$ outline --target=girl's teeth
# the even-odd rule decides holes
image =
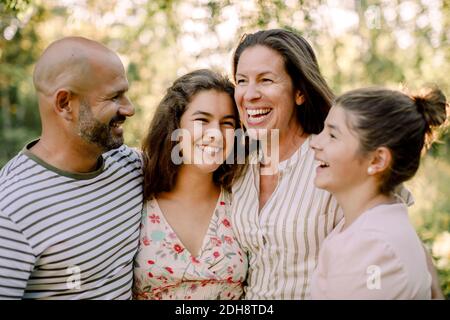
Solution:
[[[328,167],[329,166],[326,162],[320,161],[319,165],[322,167]]]
[[[203,151],[201,152],[205,152],[212,155],[218,153],[220,150],[221,149],[217,147],[203,146],[199,146],[199,148]]]

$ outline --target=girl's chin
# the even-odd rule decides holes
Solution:
[[[195,164],[196,168],[203,173],[208,174],[212,173],[217,170],[220,166],[221,165],[215,164]]]
[[[317,188],[327,190],[325,191],[329,191],[328,185],[325,182],[321,181],[321,179],[317,177],[316,177],[314,181],[314,184]]]

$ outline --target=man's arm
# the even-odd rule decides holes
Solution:
[[[425,245],[423,245],[426,257],[428,269],[432,277],[431,294],[431,298],[437,300],[444,300],[444,296],[440,287],[439,279],[438,276],[437,271],[434,265],[431,255]]]
[[[36,258],[26,238],[19,229],[16,224],[0,211],[0,300],[9,299],[22,299],[26,286],[34,266]]]

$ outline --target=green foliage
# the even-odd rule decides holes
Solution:
[[[437,83],[450,98],[450,50],[448,50],[450,22],[450,7],[448,1],[351,1],[336,8],[336,2],[280,0],[273,1],[263,0],[234,1],[230,0],[177,0],[127,1],[123,0],[72,2],[66,1],[72,5],[61,5],[56,1],[24,0],[2,0],[0,6],[0,167],[20,150],[24,144],[40,134],[40,125],[37,102],[32,83],[33,66],[43,49],[51,42],[64,36],[79,35],[98,40],[119,53],[126,66],[130,84],[129,96],[136,108],[136,115],[125,123],[126,143],[138,147],[147,128],[155,108],[166,89],[177,76],[201,67],[210,67],[229,72],[231,52],[242,34],[265,28],[282,27],[299,32],[308,39],[315,49],[323,74],[337,94],[358,87],[378,84],[397,88],[402,84],[414,89],[429,83]],[[412,209],[412,219],[422,239],[432,250],[436,243],[445,242],[445,232],[449,232],[450,202],[450,185],[449,162],[450,134],[442,136],[442,143],[433,147],[418,176],[410,182],[417,203]],[[450,294],[449,264],[436,255],[443,289],[448,298]],[[342,14],[344,8],[347,15],[341,17],[340,23],[356,20],[354,24],[341,29],[333,23],[334,14]],[[237,20],[237,25],[228,25],[227,21]]]
[[[429,249],[438,267],[438,271],[443,292],[447,299],[450,299],[450,196],[450,161],[443,158],[426,157],[422,163],[418,173],[414,179],[407,183],[407,187],[411,190],[416,200],[414,205],[410,209],[410,215],[411,221],[416,228],[420,237]]]
[[[29,0],[5,0],[4,4],[0,4],[0,6],[3,6],[3,10],[7,12],[11,12],[16,13],[23,11],[29,6],[31,1]]]
[[[6,5],[8,9],[2,21],[10,21],[9,25],[0,25],[5,29],[16,26],[9,31],[14,32],[13,40],[8,40],[2,37],[0,39],[0,138],[2,145],[0,152],[0,167],[23,147],[25,142],[30,140],[38,135],[40,131],[40,123],[37,103],[31,79],[32,68],[40,52],[40,48],[34,44],[40,41],[39,36],[34,28],[34,24],[42,21],[42,15],[37,8],[35,15],[22,16],[23,22],[17,18],[27,11],[30,1],[8,1]],[[27,21],[26,25],[21,23]]]

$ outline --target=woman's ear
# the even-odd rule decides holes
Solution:
[[[372,158],[369,164],[368,170],[367,171],[368,175],[375,175],[379,173],[383,173],[385,171],[390,167],[392,159],[392,155],[390,150],[386,147],[378,147],[372,154]]]
[[[74,95],[70,90],[64,89],[59,89],[56,94],[55,96],[54,109],[57,114],[63,118],[69,121],[73,120],[73,107]]]
[[[302,105],[304,102],[304,95],[298,90],[297,89],[295,96],[295,102],[297,106]]]

